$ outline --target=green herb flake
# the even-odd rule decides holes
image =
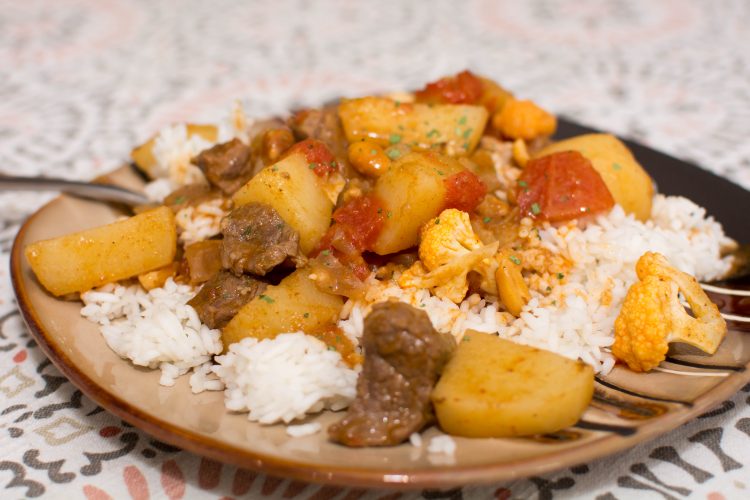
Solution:
[[[310,314],[309,312],[305,312],[303,315],[304,318],[309,318]]]
[[[541,211],[540,206],[537,204],[539,203],[533,203],[531,206],[531,210],[534,215],[538,215]]]
[[[483,222],[486,224],[491,222],[492,220],[492,218],[487,216],[483,218]]]
[[[562,273],[557,273],[557,277],[559,281],[560,280],[564,279],[565,275]]]
[[[401,104],[401,102],[397,100],[394,103],[395,107],[399,107]]]
[[[246,237],[250,236],[251,235],[253,231],[251,230],[253,229],[252,226],[249,226],[242,231],[242,235]]]
[[[455,135],[460,136],[462,132],[461,131],[460,127],[456,127],[454,131]]]
[[[617,171],[621,170],[622,168],[622,167],[619,163],[615,162],[612,164],[612,168]]]
[[[436,218],[435,221],[435,225],[439,225],[440,223],[440,218]]]
[[[278,167],[274,166],[273,166],[271,170],[274,172],[278,172]]]
[[[517,265],[521,265],[521,259],[514,255],[511,255],[509,258],[510,261]]]
[[[518,184],[519,186],[524,188],[528,186],[528,183],[526,181],[520,180],[519,179]]]
[[[473,128],[469,128],[465,130],[462,135],[464,139],[468,139],[471,135],[473,131]]]
[[[389,142],[392,144],[397,144],[402,140],[402,136],[399,134],[391,134],[389,138]]]
[[[387,155],[390,159],[395,161],[396,160],[401,156],[401,152],[399,150],[395,149],[390,149],[387,153]]]
[[[309,163],[308,167],[310,168],[308,169],[314,170],[317,166],[317,164],[315,163]]]
[[[469,143],[468,142],[464,142],[463,146],[462,144],[463,149],[468,151],[469,147]]]
[[[391,218],[393,214],[392,215],[392,211],[388,211],[386,215],[387,215],[387,218]]]
[[[552,301],[552,305],[553,305],[557,306],[557,302],[558,301],[554,300]]]
[[[443,176],[445,175],[444,171],[438,170],[435,171],[439,174],[437,175]]]
[[[329,346],[326,348],[330,351],[337,351],[337,349],[333,346]]]
[[[465,115],[464,115],[459,119],[458,123],[461,125],[462,125],[466,124],[467,120],[467,116]]]
[[[431,138],[434,136],[439,136],[440,134],[440,132],[436,129],[432,129],[425,135],[429,138]]]
[[[378,214],[382,214],[382,208],[378,208],[377,211]]]
[[[375,155],[377,154],[377,150],[375,149],[371,149],[370,152],[371,155]]]
[[[185,202],[186,201],[186,197],[184,196],[179,196],[174,200],[174,204],[181,204]]]
[[[462,342],[470,342],[471,338],[467,336],[465,336],[462,338]]]
[[[274,303],[275,301],[273,298],[264,294],[262,294],[258,297],[262,300],[270,304]]]
[[[321,255],[327,256],[330,255],[330,250],[328,249],[324,249],[326,250],[321,251]]]
[[[552,291],[552,289],[549,285],[548,287],[547,285],[546,290],[548,293]]]

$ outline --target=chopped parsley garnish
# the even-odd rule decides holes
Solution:
[[[250,236],[252,234],[253,230],[252,226],[249,226],[242,231],[242,235],[246,237]]]
[[[616,162],[612,164],[612,168],[617,171],[621,170],[622,168],[622,167],[618,162],[617,164]]]
[[[509,258],[510,261],[517,265],[520,265],[521,263],[521,259],[514,255],[511,255]]]
[[[402,140],[402,136],[399,134],[391,134],[389,138],[389,142],[392,144],[396,144],[400,142]]]
[[[425,135],[429,138],[440,135],[440,132],[436,129],[432,129]]]
[[[446,174],[444,172],[440,170],[436,170],[436,173],[437,171],[438,175],[443,176]]]
[[[337,350],[336,347],[332,346],[328,346],[327,350],[328,349],[330,351],[335,351]]]
[[[274,303],[275,301],[273,298],[264,294],[262,294],[258,297],[262,300],[270,304]]]
[[[464,139],[468,139],[473,131],[473,129],[471,128],[469,128],[464,131],[463,136]]]
[[[310,314],[309,312],[305,312],[303,315],[304,318],[309,318]]]
[[[278,167],[274,166],[273,166],[271,170],[274,172],[277,172],[278,171]]]
[[[469,148],[469,144],[468,142],[464,142],[463,147],[462,145],[463,149],[468,150]]]
[[[377,211],[378,214],[382,214],[382,208],[378,208]]]
[[[547,292],[551,292],[552,290],[553,289],[549,286],[547,286],[546,289]]]
[[[487,216],[483,218],[483,222],[486,224],[492,221],[492,218]]]
[[[471,338],[467,336],[465,336],[462,338],[462,342],[470,342]]]
[[[399,150],[395,149],[392,149],[388,150],[387,155],[391,160],[395,160],[397,159],[401,156],[401,152]]]
[[[519,187],[524,187],[524,188],[528,186],[528,183],[526,181],[520,180],[518,182]]]
[[[328,249],[326,249],[320,252],[322,256],[323,255],[326,256],[330,255],[330,250]]]
[[[389,210],[386,215],[387,215],[387,218],[391,218],[392,216],[392,211]]]
[[[436,218],[435,220],[435,224],[438,225],[440,224],[440,218]]]
[[[467,117],[468,116],[464,115],[459,119],[458,123],[461,125],[465,124],[467,121]]]
[[[181,204],[185,202],[186,201],[186,197],[184,196],[179,196],[174,200],[174,204]]]
[[[531,206],[531,210],[534,215],[538,215],[541,211],[540,206],[537,204],[539,203],[533,203]]]
[[[557,277],[559,281],[560,280],[564,279],[564,277],[565,277],[563,273],[557,273]]]
[[[310,168],[308,169],[314,170],[317,166],[317,164],[315,163],[309,163],[308,167]]]
[[[375,149],[371,149],[370,152],[371,155],[375,155],[377,154],[377,150]]]

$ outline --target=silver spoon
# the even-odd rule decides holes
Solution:
[[[59,191],[79,197],[101,201],[117,202],[132,206],[147,204],[151,202],[145,195],[117,186],[52,178],[26,177],[0,176],[0,190],[55,191]]]

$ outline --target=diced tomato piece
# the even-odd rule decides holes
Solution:
[[[284,157],[297,153],[302,153],[305,157],[311,169],[319,176],[324,177],[338,168],[334,156],[323,142],[315,139],[305,139],[288,149]]]
[[[426,85],[424,89],[416,92],[415,95],[418,102],[423,102],[433,104],[473,104],[477,103],[482,95],[483,86],[481,80],[470,71],[466,70],[451,77],[446,77]]]
[[[610,210],[614,205],[614,199],[600,175],[594,168],[589,160],[576,151],[563,151],[529,161],[518,181],[517,202],[523,215],[554,222],[574,219],[592,214]]]
[[[453,208],[468,212],[472,211],[481,203],[487,192],[487,188],[477,175],[470,171],[464,170],[448,177],[444,181],[446,192],[444,205],[444,209]]]
[[[323,237],[312,255],[313,258],[324,251],[330,251],[338,258],[341,263],[350,267],[361,281],[366,279],[370,271],[362,256],[363,252],[371,248],[383,227],[385,216],[381,201],[373,195],[365,195],[352,199],[334,211],[332,217],[334,222]]]

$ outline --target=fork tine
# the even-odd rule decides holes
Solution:
[[[747,284],[741,283],[739,288],[729,287],[730,283],[725,281],[720,284],[716,283],[709,284],[705,283],[700,284],[709,297],[717,306],[721,312],[722,317],[732,325],[736,329],[744,331],[750,331],[750,290],[744,288]]]

